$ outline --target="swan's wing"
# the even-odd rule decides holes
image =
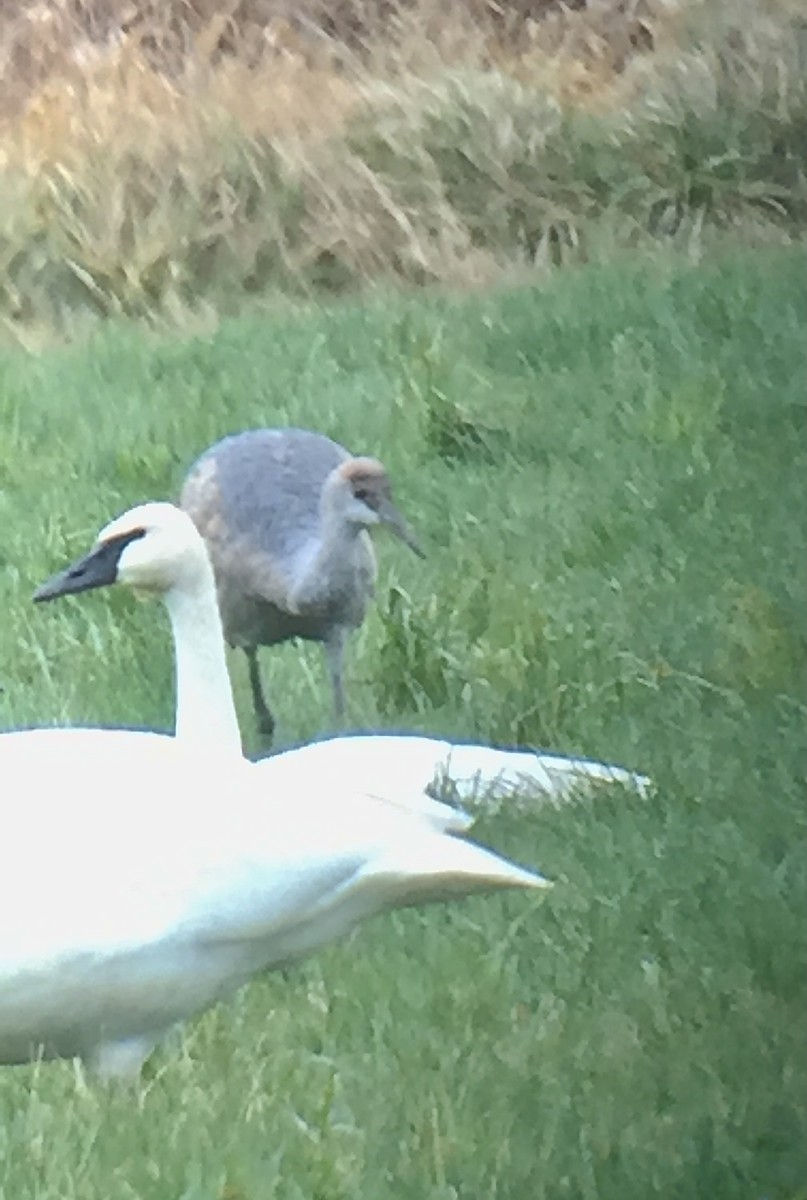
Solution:
[[[192,906],[190,925],[199,944],[209,949],[220,946],[232,949],[241,946],[250,957],[253,971],[295,960],[342,935],[367,918],[390,909],[447,900],[507,888],[541,888],[552,886],[540,875],[523,869],[476,845],[426,831],[392,846],[375,847],[372,851],[336,856],[329,850],[319,857],[310,850],[296,858],[279,856],[268,864],[264,858],[238,864],[232,877],[223,876]]]
[[[471,802],[480,795],[509,796],[519,792],[541,795],[558,800],[612,781],[635,788],[643,795],[649,786],[648,777],[595,761],[546,753],[504,749],[486,745],[457,743],[414,735],[369,734],[329,738],[264,759],[258,765],[270,775],[275,771],[279,780],[285,770],[329,788],[336,779],[342,785],[362,789],[422,815],[436,827],[459,832],[469,829],[474,819],[466,811],[434,800],[426,791],[435,785],[447,784],[461,802]]]
[[[321,795],[336,786],[342,791],[353,790],[421,817],[436,829],[448,832],[464,832],[474,821],[468,812],[436,800],[427,793],[450,749],[450,743],[419,737],[380,735],[351,735],[325,739],[261,759],[255,765],[265,779],[267,788],[290,786],[296,791],[306,786]]]
[[[388,896],[388,907],[401,907],[466,896],[476,893],[514,887],[533,888],[547,888],[552,886],[551,882],[536,872],[525,869],[474,843],[454,838],[432,837],[400,843],[386,850],[367,864],[357,885],[369,883],[376,889],[385,888]]]
[[[328,927],[349,909],[351,922],[398,903],[416,903],[419,894],[427,901],[434,892],[457,895],[491,888],[545,885],[541,877],[519,867],[482,848],[450,836],[416,812],[385,797],[381,800],[329,778],[327,787],[312,791],[308,781],[268,799],[262,773],[250,767],[255,786],[244,812],[248,810],[241,850],[231,855],[232,871],[224,858],[217,887],[210,890],[205,920],[215,921],[217,935],[250,938],[283,937],[311,922]]]
[[[535,756],[540,762],[541,767],[551,779],[553,792],[558,798],[563,798],[570,793],[582,790],[596,790],[598,786],[614,783],[636,791],[640,795],[645,797],[652,788],[652,780],[646,775],[615,765],[574,757],[540,752]]]
[[[651,783],[648,778],[620,767],[580,758],[547,753],[503,749],[472,744],[451,744],[444,766],[445,776],[463,801],[470,801],[477,795],[485,793],[501,796],[508,796],[518,792],[537,793],[561,801],[576,793],[585,792],[607,783],[616,783],[633,788],[644,795]]]

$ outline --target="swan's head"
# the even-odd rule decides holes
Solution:
[[[125,584],[138,592],[153,595],[164,595],[173,589],[199,586],[210,574],[211,570],[204,544],[191,519],[180,509],[169,503],[155,502],[141,505],[126,512],[101,530],[92,550],[41,585],[34,594],[34,601],[43,601],[117,583]]]
[[[347,460],[334,470],[326,485],[323,501],[344,520],[353,525],[364,529],[383,524],[403,541],[419,556],[423,555],[413,532],[393,501],[390,481],[382,464],[376,459],[365,457],[358,457]]]

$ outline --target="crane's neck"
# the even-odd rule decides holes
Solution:
[[[341,561],[354,554],[364,531],[364,526],[345,519],[344,515],[337,509],[325,507],[320,516],[320,543],[318,556],[321,561],[325,558]]]
[[[317,603],[320,591],[332,595],[349,586],[355,573],[356,555],[366,541],[363,528],[356,524],[344,520],[341,513],[324,506],[321,512],[319,534],[315,549],[308,561],[295,594],[295,601],[302,607]]]
[[[227,666],[223,630],[218,608],[212,570],[192,586],[175,586],[165,597],[174,636],[176,680],[176,738],[187,744],[196,743],[203,749],[242,755],[241,739]]]

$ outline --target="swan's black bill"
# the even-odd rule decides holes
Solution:
[[[43,602],[63,596],[110,585],[116,582],[120,556],[127,546],[145,535],[145,529],[135,529],[105,540],[88,553],[52,577],[37,588],[33,596],[34,602]]]

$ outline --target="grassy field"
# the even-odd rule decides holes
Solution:
[[[170,341],[109,325],[84,345],[0,356],[0,726],[77,721],[170,725],[173,694],[165,614],[122,595],[100,594],[39,611],[28,600],[35,585],[90,543],[99,525],[135,501],[175,495],[186,465],[213,439],[246,426],[292,423],[316,427],[387,462],[399,501],[429,553],[422,564],[392,542],[382,544],[379,604],[351,648],[350,691],[354,723],[458,734],[599,756],[650,772],[659,786],[649,801],[618,792],[556,812],[503,810],[480,820],[479,837],[558,881],[546,899],[509,896],[382,919],[288,975],[258,982],[152,1059],[139,1100],[86,1088],[68,1063],[0,1073],[0,1199],[5,1200],[542,1200],[724,1200],[795,1200],[805,1197],[804,899],[804,555],[805,257],[794,248],[729,254],[704,266],[626,260],[563,272],[546,285],[455,299],[433,295],[239,318],[212,333]],[[282,742],[309,736],[326,725],[330,701],[318,650],[284,649],[268,656]],[[252,738],[245,673],[233,662],[239,707]]]

